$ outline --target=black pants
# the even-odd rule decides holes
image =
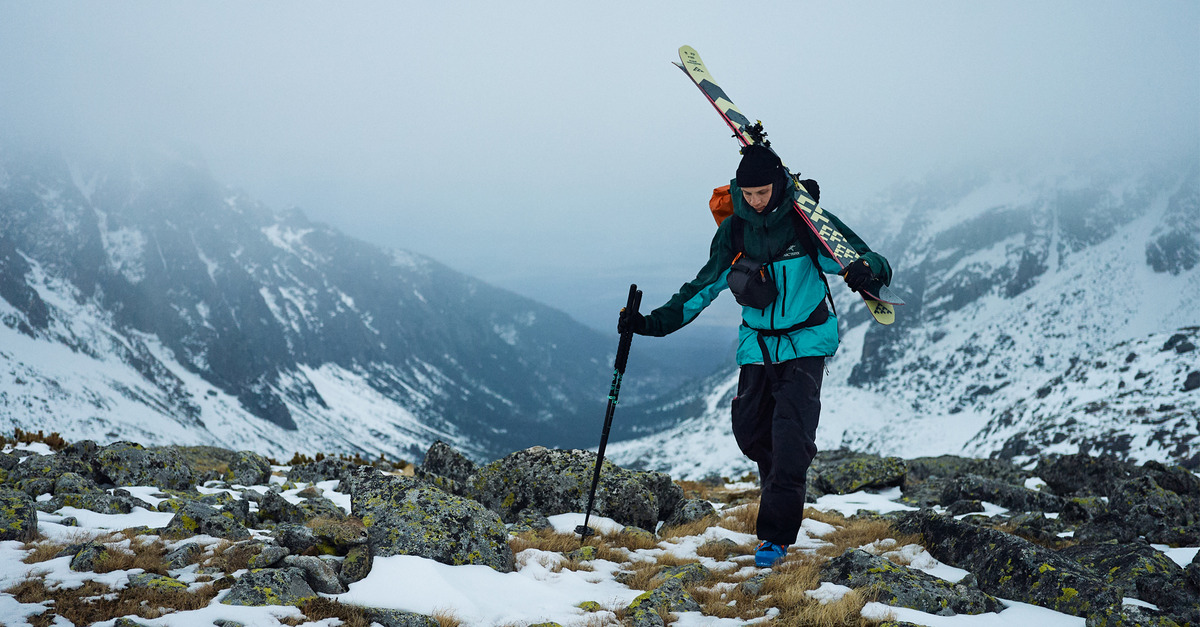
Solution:
[[[824,357],[804,357],[772,365],[776,375],[772,381],[763,365],[746,365],[741,368],[737,395],[732,402],[732,430],[742,453],[758,464],[762,489],[757,525],[757,538],[782,545],[795,543],[801,524],[805,500],[807,471],[817,451],[815,440],[820,411],[820,390],[823,378]]]

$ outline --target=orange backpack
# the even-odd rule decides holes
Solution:
[[[729,184],[714,189],[709,203],[712,214],[718,226],[727,218],[733,214],[733,203]]]

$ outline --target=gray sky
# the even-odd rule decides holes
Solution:
[[[0,137],[52,137],[103,148],[131,139],[184,141],[198,147],[220,181],[241,187],[278,209],[299,206],[311,217],[378,244],[418,251],[482,279],[536,297],[598,327],[609,328],[630,281],[644,284],[647,305],[656,306],[703,265],[714,226],[705,205],[712,188],[728,181],[737,162],[736,143],[697,89],[672,65],[679,45],[692,44],[745,114],[762,120],[787,163],[821,182],[824,206],[851,208],[896,181],[962,163],[1015,163],[1032,157],[1073,159],[1111,151],[1143,158],[1196,150],[1200,144],[1200,3],[1192,1],[852,2],[378,2],[0,2]],[[704,321],[726,321],[730,307]]]

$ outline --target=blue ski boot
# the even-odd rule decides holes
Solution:
[[[768,568],[772,567],[786,556],[788,545],[778,545],[768,541],[763,541],[758,545],[755,555],[755,562],[757,567],[762,568]]]

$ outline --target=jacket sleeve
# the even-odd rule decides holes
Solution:
[[[664,336],[678,330],[692,321],[728,286],[726,277],[733,259],[732,246],[729,230],[732,220],[724,220],[714,235],[710,248],[710,256],[708,261],[693,280],[683,285],[676,294],[669,299],[667,303],[656,309],[646,316],[646,335],[657,336]]]
[[[879,278],[884,285],[889,285],[892,277],[892,270],[890,264],[886,258],[880,254],[871,250],[869,246],[851,229],[834,214],[822,208],[824,214],[837,228],[845,237],[850,246],[867,262],[875,276]],[[822,247],[818,249],[822,254],[821,262],[822,270],[828,273],[837,273],[840,269],[837,264]]]

